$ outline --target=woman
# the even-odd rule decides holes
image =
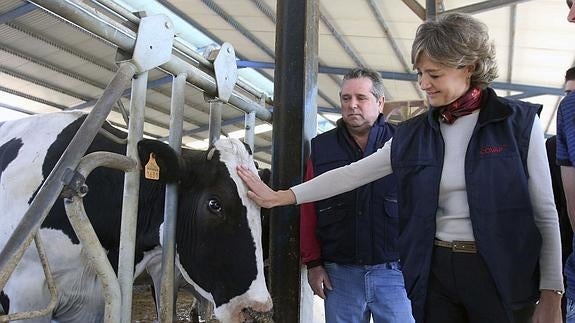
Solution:
[[[487,85],[497,76],[493,45],[489,40],[486,26],[470,16],[459,14],[447,14],[419,26],[412,48],[412,62],[418,73],[418,81],[427,98],[430,108],[428,113],[410,119],[399,126],[393,139],[377,152],[353,164],[337,169],[285,191],[272,191],[244,168],[239,167],[238,172],[250,188],[250,197],[264,207],[310,202],[347,191],[393,172],[398,178],[401,234],[399,240],[406,287],[412,302],[414,316],[418,322],[442,323],[459,322],[527,322],[548,323],[561,322],[560,303],[563,288],[561,270],[559,231],[545,151],[542,126],[537,116],[540,106],[524,102],[499,98]]]

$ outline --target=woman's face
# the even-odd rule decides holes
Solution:
[[[419,58],[415,66],[418,74],[418,81],[421,88],[426,94],[430,105],[434,107],[438,107],[446,105],[453,102],[465,93],[470,88],[470,79],[473,67],[471,66],[465,66],[458,68],[449,67],[437,63],[433,61],[426,55],[422,54]]]

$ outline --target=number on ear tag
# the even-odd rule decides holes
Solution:
[[[145,172],[145,175],[144,173],[146,179],[155,180],[159,180],[160,176],[160,168],[156,162],[154,153],[150,153],[149,161],[147,163],[144,168]]]

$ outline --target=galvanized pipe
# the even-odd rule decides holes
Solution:
[[[213,64],[202,55],[194,51],[187,46],[181,43],[177,37],[174,41],[174,47],[176,50],[198,62],[198,64],[212,71],[214,71]],[[111,0],[94,0],[98,3],[115,13],[133,23],[137,25],[139,24],[140,18],[135,15],[131,12]],[[238,80],[236,84],[245,91],[253,95],[257,98],[261,98],[259,91],[254,88],[242,80]],[[266,97],[267,104],[273,105],[272,99]]]
[[[120,322],[121,314],[121,297],[120,286],[114,270],[109,262],[107,255],[96,234],[85,211],[82,197],[75,195],[73,197],[65,199],[65,206],[68,217],[75,232],[82,244],[82,248],[86,251],[86,255],[101,282],[105,298],[105,308],[104,323],[110,323]],[[76,171],[86,178],[97,167],[103,166],[118,169],[124,171],[137,171],[137,161],[125,156],[108,152],[94,152],[82,158]]]
[[[245,132],[244,141],[250,148],[253,154],[255,152],[254,148],[255,129],[256,122],[255,113],[251,112],[252,113],[247,113],[245,116]]]
[[[118,278],[121,290],[122,300],[121,323],[131,323],[131,316],[134,272],[136,232],[140,181],[140,173],[139,169],[126,172],[124,180],[123,201],[119,252],[118,267]],[[132,86],[130,106],[130,116],[128,128],[128,142],[126,150],[126,156],[133,159],[138,160],[138,153],[137,146],[138,142],[142,140],[145,115],[146,91],[147,89],[148,71],[139,74],[132,82]]]
[[[175,299],[174,295],[175,291],[175,269],[177,210],[178,206],[178,184],[169,182],[166,186],[165,199],[164,222],[164,230],[162,244],[163,249],[162,256],[162,275],[160,295],[160,322],[172,323],[175,312]],[[181,153],[181,146],[183,127],[183,116],[185,92],[186,80],[187,74],[179,74],[174,78],[172,88],[172,94],[169,142],[170,146],[179,156]]]
[[[82,2],[71,0],[30,0],[34,3],[41,7],[75,23],[98,36],[114,44],[126,52],[132,52],[135,46],[136,33],[124,27],[118,27],[118,23],[112,22],[110,18],[96,11],[92,8]],[[205,91],[210,96],[217,97],[217,87],[214,77],[204,72],[197,67],[175,56],[173,54],[171,60],[160,67],[174,75],[185,73],[188,75],[187,81]],[[267,110],[262,108],[251,100],[241,94],[234,92],[229,100],[230,104],[248,113],[254,111],[260,120],[271,121],[272,114]]]
[[[26,320],[47,315],[51,313],[56,306],[58,301],[58,294],[54,279],[50,269],[46,251],[43,242],[37,233],[34,238],[34,239],[38,254],[46,279],[46,284],[50,294],[50,301],[43,309],[16,313],[0,316],[0,322],[5,322],[19,320]]]
[[[116,101],[121,97],[124,89],[130,81],[136,70],[135,66],[130,63],[123,63],[120,67],[91,112],[90,112],[54,168],[38,192],[27,211],[0,253],[0,291],[4,286],[22,257],[24,252],[30,244],[33,237],[46,217],[53,204],[57,199],[64,185],[62,181],[66,169],[75,169],[101,127]]]
[[[209,145],[211,146],[219,139],[221,134],[222,114],[222,102],[216,99],[209,100],[210,111],[209,128]]]

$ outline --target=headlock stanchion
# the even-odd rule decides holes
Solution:
[[[34,238],[35,243],[37,252],[42,265],[43,271],[46,277],[46,284],[48,288],[50,295],[50,300],[46,307],[42,309],[27,312],[15,313],[7,315],[0,315],[0,322],[31,319],[37,317],[46,315],[54,310],[57,304],[58,298],[57,288],[52,274],[49,265],[45,248],[43,243],[41,239],[37,233]]]
[[[46,217],[53,204],[57,199],[64,185],[62,181],[64,173],[67,169],[75,169],[79,162],[80,158],[84,155],[92,141],[105,121],[113,105],[121,96],[125,87],[131,80],[136,71],[135,65],[128,63],[123,63],[120,67],[100,98],[72,140],[67,148],[31,203],[28,210],[0,253],[0,290],[4,287],[9,277],[12,273],[30,244],[35,234]]]
[[[137,142],[143,137],[143,130],[147,71],[167,62],[171,57],[172,44],[174,32],[172,23],[165,15],[141,18],[139,27],[144,33],[138,35],[134,48],[134,56],[131,60],[120,63],[120,67],[75,135],[31,203],[27,211],[0,253],[0,291],[4,287],[35,235],[64,186],[66,173],[78,166],[80,159],[85,153],[102,126],[114,105],[119,99],[135,74],[139,73],[132,90],[132,99],[128,138],[127,156],[137,161]],[[139,171],[131,168],[126,175],[124,185],[124,203],[122,213],[122,223],[118,277],[121,289],[122,299],[121,305],[122,311],[121,320],[114,318],[109,322],[130,322],[134,259],[136,221],[139,180]],[[65,11],[72,2],[48,1],[47,3]],[[103,22],[93,19],[92,24],[100,24]],[[41,311],[34,311],[35,316],[43,315]]]
[[[175,241],[177,218],[176,216],[178,203],[178,186],[175,182],[166,184],[164,219],[164,232],[162,244],[162,274],[160,292],[160,322],[172,323],[175,312],[175,298],[174,296],[177,291],[175,287]],[[183,127],[184,93],[186,82],[186,73],[175,76],[173,82],[170,121],[169,145],[177,154],[181,154],[181,146]]]
[[[217,107],[227,102],[246,113],[246,140],[252,149],[256,115],[260,120],[271,121],[271,112],[264,107],[268,98],[238,79],[234,48],[225,42],[211,61],[200,56],[181,44],[174,46],[183,56],[172,56],[174,33],[172,22],[164,15],[137,17],[107,0],[94,0],[139,26],[137,33],[79,0],[29,0],[35,4],[114,44],[125,54],[132,55],[131,60],[119,62],[119,68],[102,95],[37,193],[28,210],[0,253],[0,291],[4,287],[65,185],[73,185],[70,174],[81,172],[89,173],[96,164],[125,170],[120,249],[117,278],[91,226],[88,222],[83,208],[81,188],[67,198],[66,208],[72,224],[103,284],[105,297],[105,323],[130,322],[133,284],[135,239],[137,223],[139,176],[136,145],[142,139],[146,98],[147,71],[160,66],[163,70],[178,76],[174,78],[170,127],[170,146],[179,152],[181,145],[184,98],[184,90],[187,81],[204,91],[207,97],[217,98]],[[121,157],[110,155],[86,158],[80,165],[81,160],[112,109],[136,74],[132,84],[132,93],[128,126],[127,156]],[[178,186],[169,184],[166,189],[163,242],[162,279],[160,294],[160,322],[172,322],[174,314],[174,282],[175,234]],[[23,313],[11,314],[8,319],[40,316],[50,312],[56,301],[56,288],[47,267],[45,267],[48,286],[52,295],[52,300],[46,309]],[[214,111],[212,118],[219,121],[210,121],[210,138],[212,144],[221,132],[221,112]],[[214,71],[213,76],[198,68],[197,64],[212,67]],[[258,103],[244,94],[252,95],[264,103]],[[42,254],[41,241],[37,241],[37,251]],[[189,57],[197,62],[191,65]],[[236,84],[242,91],[235,91]],[[0,316],[0,321],[7,318]]]
[[[82,242],[82,247],[86,252],[87,257],[102,283],[102,286],[105,298],[105,306],[104,323],[111,323],[120,322],[121,314],[121,295],[120,286],[114,270],[108,260],[107,255],[98,238],[86,214],[83,203],[83,192],[87,189],[80,189],[86,184],[82,183],[94,169],[101,166],[113,168],[128,172],[138,171],[138,165],[137,160],[129,157],[108,152],[94,152],[82,158],[76,172],[81,179],[75,183],[78,188],[72,190],[75,192],[65,199],[65,206],[68,217],[73,228],[80,241]]]
[[[90,7],[86,4],[77,0],[29,0],[31,2],[71,21],[83,28],[112,43],[122,50],[128,52],[132,52],[135,44],[136,34],[124,26]],[[215,77],[208,74],[198,67],[191,64],[179,57],[172,55],[169,61],[161,64],[161,68],[175,75],[182,73],[187,73],[187,81],[201,89],[210,96],[215,97],[219,95]],[[261,108],[261,106],[245,96],[234,91],[227,102],[241,110],[248,112],[255,111],[258,118],[267,121],[271,121],[272,115],[270,111]],[[247,88],[244,84],[241,88]],[[246,92],[252,93],[254,90]]]

